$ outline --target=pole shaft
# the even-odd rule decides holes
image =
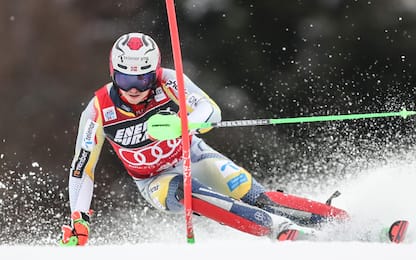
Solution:
[[[194,236],[192,220],[192,187],[191,174],[190,151],[190,143],[187,114],[185,92],[184,86],[183,69],[179,37],[174,0],[166,0],[166,4],[171,37],[171,41],[178,87],[179,103],[179,112],[181,120],[183,153],[182,155],[183,161],[184,203],[187,240],[189,244],[194,242]]]

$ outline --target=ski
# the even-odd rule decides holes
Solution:
[[[409,223],[408,221],[404,220],[397,220],[399,221],[395,221],[390,227],[388,231],[388,237],[391,242],[396,243],[402,243],[404,240],[406,236],[407,230]]]
[[[387,228],[384,228],[382,234],[381,241],[395,243],[400,243],[404,242],[409,224],[408,220],[397,220]],[[277,241],[297,241],[308,240],[312,241],[317,237],[305,235],[302,231],[291,229],[287,229],[280,232],[277,236]]]
[[[282,231],[278,234],[277,239],[279,241],[292,241],[297,240],[299,233],[299,231],[297,230],[291,229],[287,229]]]

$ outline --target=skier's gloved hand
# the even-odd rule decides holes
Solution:
[[[87,243],[89,234],[89,227],[90,217],[94,211],[90,210],[87,212],[74,211],[71,215],[71,226],[67,225],[63,225],[62,228],[63,236],[60,244],[64,246],[83,246]]]

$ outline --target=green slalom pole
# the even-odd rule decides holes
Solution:
[[[374,118],[399,116],[405,119],[410,116],[416,115],[416,111],[409,111],[403,109],[399,112],[370,113],[362,114],[330,115],[324,116],[297,117],[293,118],[262,119],[244,120],[226,121],[216,122],[218,123],[202,122],[198,123],[192,122],[189,123],[189,130],[209,128],[234,127],[245,126],[253,126],[270,125],[281,124],[304,123],[312,122],[335,121],[361,119]],[[168,140],[177,138],[181,136],[181,122],[177,115],[173,114],[154,114],[147,122],[147,131],[150,136],[158,140]]]

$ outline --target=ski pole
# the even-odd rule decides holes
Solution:
[[[311,122],[334,121],[374,118],[400,116],[405,119],[410,116],[416,115],[416,111],[407,111],[405,108],[398,112],[371,113],[359,114],[331,115],[323,116],[298,117],[290,118],[262,119],[243,120],[227,121],[223,121],[214,123],[206,122],[189,122],[189,130],[209,128],[236,127],[245,126],[256,126],[282,124],[303,123]],[[180,137],[182,133],[181,124],[179,117],[173,114],[156,114],[151,116],[147,122],[147,131],[150,136],[158,140],[165,140],[174,139]]]

